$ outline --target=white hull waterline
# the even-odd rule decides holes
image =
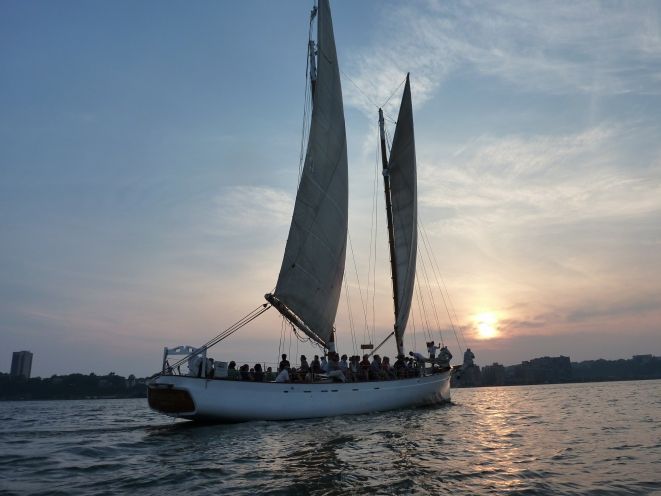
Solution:
[[[385,411],[413,406],[432,405],[450,401],[450,370],[426,376],[395,380],[337,383],[281,383],[240,381],[209,379],[181,376],[160,376],[149,387],[149,402],[152,409],[174,417],[202,421],[288,420]]]

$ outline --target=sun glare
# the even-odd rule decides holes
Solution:
[[[495,314],[490,312],[485,312],[475,316],[475,321],[477,332],[477,338],[485,340],[494,338],[498,336],[497,318]]]

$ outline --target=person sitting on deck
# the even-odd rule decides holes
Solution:
[[[340,369],[345,375],[346,377],[349,367],[349,366],[347,362],[347,358],[348,358],[346,354],[343,354],[339,363]]]
[[[282,354],[282,359],[279,365],[279,372],[283,370],[285,368],[289,368],[290,366],[290,364],[288,360],[287,361],[287,356],[286,354]]]
[[[349,363],[348,378],[352,381],[356,382],[359,378],[360,364],[360,357],[357,355],[355,355],[350,358]]]
[[[321,371],[324,373],[328,372],[328,362],[326,356],[322,356],[321,359],[320,368],[321,366]]]
[[[374,355],[372,361],[370,368],[369,375],[371,380],[378,380],[382,379],[382,368],[381,359],[379,355]]]
[[[424,375],[426,358],[422,354],[412,351],[408,354],[413,357],[414,361],[414,367],[416,371],[415,376]]]
[[[359,364],[360,368],[360,380],[366,381],[369,380],[369,371],[371,367],[371,365],[369,361],[369,356],[366,354],[364,354],[362,359]]]
[[[398,354],[397,359],[393,365],[394,372],[396,377],[399,378],[405,377],[406,373],[406,364],[404,355],[399,355]]]
[[[382,377],[386,379],[392,379],[396,376],[395,375],[390,364],[389,357],[383,357],[382,362]]]
[[[301,382],[301,378],[302,379],[299,375],[299,373],[295,367],[290,367],[288,370],[290,382]]]
[[[301,355],[300,360],[299,372],[303,375],[307,374],[310,370],[310,366],[308,363],[305,355]]]
[[[272,367],[269,366],[265,374],[265,379],[267,382],[271,382],[275,380],[276,377],[273,371],[272,372]]]
[[[250,368],[248,364],[245,364],[240,367],[239,371],[241,380],[247,381],[251,380],[250,373]]]
[[[240,377],[239,373],[236,369],[236,363],[235,361],[231,361],[228,366],[228,376],[227,374],[228,379],[233,380],[238,380]]]
[[[342,382],[346,382],[346,378],[340,368],[339,354],[335,352],[329,352],[328,371],[327,370],[328,377],[334,380],[338,380]]]
[[[257,363],[254,367],[253,377],[254,381],[258,382],[262,382],[264,379],[264,375],[261,364]]]

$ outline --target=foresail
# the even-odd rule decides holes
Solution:
[[[407,77],[392,145],[388,168],[390,180],[397,279],[398,283],[396,296],[399,310],[395,327],[397,334],[397,341],[400,342],[405,330],[410,311],[415,279],[417,244],[417,196],[416,161],[410,83]]]
[[[318,7],[318,35],[317,80],[315,88],[307,152],[297,194],[292,221],[280,272],[274,295],[278,302],[285,305],[286,309],[276,307],[314,340],[326,346],[331,340],[342,284],[346,250],[348,213],[348,171],[345,127],[340,78],[328,0],[320,0]],[[292,314],[298,318],[304,325],[291,318]]]

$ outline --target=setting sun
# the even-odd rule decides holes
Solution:
[[[475,320],[477,333],[476,337],[479,339],[485,340],[494,338],[498,336],[497,318],[495,314],[490,312],[485,312],[475,316]]]

